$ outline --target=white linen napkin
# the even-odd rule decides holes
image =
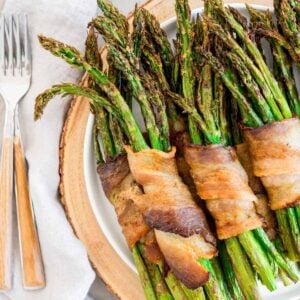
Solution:
[[[33,121],[34,98],[41,92],[55,83],[64,82],[78,82],[82,74],[71,68],[59,59],[54,57],[41,48],[38,43],[37,34],[42,33],[74,45],[80,49],[84,49],[84,38],[86,34],[86,26],[88,22],[97,12],[96,0],[6,0],[2,12],[11,13],[28,13],[32,49],[33,67],[32,85],[28,93],[23,100],[20,109],[22,133],[26,157],[29,165],[29,179],[31,196],[33,203],[45,268],[47,285],[43,290],[25,291],[22,286],[22,282],[16,224],[14,228],[13,279],[13,290],[0,294],[0,299],[27,300],[80,300],[85,298],[95,278],[95,274],[89,263],[85,249],[81,243],[74,235],[72,229],[67,220],[62,207],[58,199],[58,154],[60,133],[68,104],[67,100],[54,100],[47,108],[44,118],[38,122]],[[3,115],[0,111],[0,120]]]

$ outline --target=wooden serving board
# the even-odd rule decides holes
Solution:
[[[90,203],[88,196],[85,182],[83,160],[84,150],[84,140],[88,118],[90,113],[88,101],[80,97],[73,99],[65,121],[61,136],[60,149],[60,185],[61,201],[64,206],[67,217],[73,228],[75,233],[85,246],[87,250],[91,263],[99,276],[103,279],[108,289],[120,299],[144,299],[144,295],[138,277],[117,254],[108,241],[97,222]],[[160,22],[164,22],[175,15],[174,6],[176,0],[148,0],[141,5],[157,16]],[[272,2],[269,0],[254,0],[249,3],[271,6]],[[193,8],[204,6],[202,2],[198,0],[190,0],[190,6]],[[82,84],[86,86],[88,77],[86,74],[82,80]],[[228,3],[246,2],[241,0],[239,1],[225,1]],[[133,17],[131,13],[128,17],[131,22]]]

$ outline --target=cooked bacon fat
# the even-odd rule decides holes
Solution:
[[[204,248],[209,244],[204,241],[202,237],[197,236],[193,235],[188,238],[184,238],[176,234],[165,232],[159,230],[155,230],[155,234],[157,242],[161,250],[170,269],[174,274],[177,279],[179,280],[189,288],[194,289],[204,284],[208,281],[209,277],[209,272],[201,266],[197,260],[202,254],[201,250],[198,254],[197,249]]]
[[[233,148],[219,145],[199,146],[201,145],[187,145],[185,148],[185,158],[191,168],[191,173],[199,195],[201,199],[206,200],[207,207],[214,219],[216,224],[216,228],[219,239],[225,239],[236,236],[244,232],[261,226],[262,222],[256,212],[254,204],[257,199],[250,187],[249,188],[247,174],[241,165]]]
[[[120,155],[113,159],[108,161],[103,165],[97,168],[99,173],[103,188],[107,197],[115,208],[116,214],[123,233],[130,249],[132,249],[136,243],[139,240],[151,230],[145,223],[141,212],[137,206],[134,203],[132,199],[135,195],[141,195],[142,191],[135,181],[130,173],[126,155]]]
[[[187,187],[182,181],[178,174],[175,158],[175,147],[171,152],[167,153],[157,150],[149,149],[134,153],[130,147],[126,147],[130,169],[135,180],[143,187],[144,195],[137,195],[133,200],[143,213],[145,222],[152,228],[156,229],[155,234],[158,245],[167,263],[175,276],[187,286],[191,288],[198,287],[208,280],[208,271],[203,268],[197,261],[199,257],[211,258],[217,254],[215,246],[216,241],[209,229],[204,213],[194,202],[192,196]]]
[[[245,141],[249,147],[249,151],[253,165],[253,171],[256,176],[260,177],[264,186],[267,191],[270,202],[271,209],[275,210],[288,207],[300,201],[300,122],[298,118],[293,118],[271,123],[254,129],[244,129]]]
[[[258,200],[255,203],[255,207],[258,214],[262,219],[264,229],[268,235],[271,240],[274,240],[276,236],[276,221],[273,213],[268,204],[268,200],[266,196],[266,192],[259,177],[256,177],[253,172],[253,167],[247,145],[244,143],[236,146],[235,147],[238,158],[240,162],[244,168],[248,176],[249,185],[255,194]]]

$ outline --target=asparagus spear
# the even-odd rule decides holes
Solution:
[[[105,17],[113,21],[116,26],[117,26],[118,30],[118,32],[122,34],[123,38],[127,37],[129,32],[128,27],[128,22],[125,16],[119,12],[117,8],[109,1],[105,0],[97,0],[97,3],[99,7],[102,11]]]
[[[233,267],[231,263],[230,258],[226,249],[226,244],[222,241],[221,240],[218,244],[219,256],[221,261],[222,267],[223,265],[225,279],[228,284],[228,288],[230,292],[231,296],[234,300],[240,300],[244,299],[242,292],[237,280]]]
[[[133,256],[135,264],[137,268],[139,275],[144,291],[146,298],[150,300],[158,299],[155,294],[155,292],[152,285],[150,277],[148,273],[144,262],[142,258],[139,250],[137,246],[135,246],[132,251]]]
[[[99,131],[97,127],[96,123],[95,121],[93,128],[93,144],[95,156],[97,165],[101,165],[105,162],[102,154],[100,144],[98,139]]]
[[[281,91],[277,82],[265,62],[264,59],[259,50],[256,46],[251,40],[249,36],[245,32],[242,27],[236,20],[233,16],[228,9],[221,5],[218,10],[231,27],[235,32],[239,38],[243,41],[247,49],[253,58],[269,88],[270,89],[275,101],[280,109],[282,114],[284,118],[288,118],[292,117],[292,114],[285,98]],[[246,53],[238,51],[242,59]]]
[[[206,54],[206,56],[205,57],[209,59],[210,62],[211,60],[211,65],[214,66],[215,71],[221,73],[221,72],[225,72],[220,63],[216,58],[213,58],[211,54]],[[285,231],[288,230],[289,226],[286,222],[284,224],[280,217],[278,217],[279,225],[281,224],[284,226],[281,226]],[[227,85],[230,90],[235,93],[236,96],[235,90],[230,87],[230,85]],[[284,267],[287,271],[289,268],[289,267],[286,263]],[[288,233],[287,237],[285,237],[285,240],[289,240],[290,238]],[[250,126],[256,126],[258,125],[254,123]],[[292,245],[293,244],[289,243],[289,247],[292,247]],[[244,105],[244,101],[239,104]],[[268,251],[271,253],[272,251],[269,249]],[[278,215],[279,213],[280,212],[275,213]],[[226,85],[226,81],[224,81],[225,83]],[[224,77],[223,75],[222,79]],[[212,63],[213,62],[215,63]],[[221,70],[223,71],[220,71]],[[286,233],[285,234],[286,236]]]
[[[253,270],[251,266],[248,261],[248,259],[239,242],[237,238],[231,238],[226,240],[225,241],[226,249],[230,258],[232,264],[239,283],[241,287],[241,290],[246,300],[256,299],[260,299],[255,277]]]
[[[144,17],[147,28],[148,29],[153,41],[156,47],[157,52],[160,53],[162,63],[163,63],[164,68],[166,77],[169,83],[170,81],[171,83],[172,75],[172,62],[174,58],[173,52],[169,41],[166,34],[161,28],[159,23],[155,17],[146,10],[142,8],[141,11]]]
[[[208,23],[208,28],[222,40],[231,50],[231,51],[236,53],[251,72],[254,77],[271,109],[274,116],[276,120],[282,119],[283,112],[281,112],[276,102],[279,98],[275,100],[271,90],[264,77],[261,70],[258,69],[252,60],[232,37],[230,33],[225,32],[221,26],[213,20],[206,17],[204,21]]]
[[[96,131],[100,132],[103,145],[105,157],[112,157],[116,151],[114,145],[111,134],[108,124],[107,120],[108,118],[108,114],[103,107],[92,107],[95,115],[95,125]],[[99,51],[97,40],[93,26],[92,25],[89,29],[85,44],[86,45],[85,58],[90,65],[100,69],[102,68],[102,61],[100,56]],[[93,81],[91,80],[90,84],[94,90],[97,88]]]
[[[144,251],[142,243],[138,243],[138,249],[140,253],[143,258],[148,271],[150,277],[154,287],[157,299],[162,300],[170,300],[174,299],[167,286],[160,271],[158,266],[153,263],[149,262],[144,255]]]
[[[271,40],[270,42],[274,60],[278,67],[283,83],[286,87],[285,91],[286,91],[293,113],[295,113],[300,117],[300,104],[296,86],[295,80],[293,76],[291,63],[286,54],[284,49],[278,44],[276,40]],[[247,5],[247,9],[251,17],[251,22],[253,25],[254,29],[263,26],[264,29],[271,30],[277,30],[277,29],[272,19],[272,16],[269,11],[261,12]]]
[[[205,59],[212,67],[217,74],[221,77],[225,85],[231,92],[235,101],[237,101],[242,117],[242,122],[248,126],[258,127],[264,124],[262,121],[249,103],[246,96],[243,91],[242,87],[239,85],[238,81],[230,70],[225,68],[222,64],[217,58],[213,56],[211,52],[206,52],[202,51],[202,54]]]
[[[130,123],[134,126],[127,126],[130,137],[132,139],[140,145],[135,145],[140,149],[144,149],[147,145],[144,140],[142,135],[128,105],[127,105],[119,91],[114,84],[111,83],[106,75],[102,72],[88,64],[83,58],[79,51],[73,47],[49,38],[40,35],[39,38],[41,44],[45,49],[50,51],[54,55],[62,58],[68,63],[73,66],[86,71],[90,74],[91,78],[95,81],[100,89],[105,93],[112,103],[118,107],[119,111],[126,115],[126,125],[128,120],[130,120]]]
[[[177,18],[177,23],[180,45],[181,59],[180,63],[181,67],[182,85],[183,94],[186,101],[189,105],[193,106],[194,102],[194,96],[193,94],[194,86],[192,70],[192,41],[191,36],[192,32],[192,28],[190,20],[190,11],[187,0],[176,0],[175,6]],[[201,137],[198,129],[196,125],[192,120],[191,117],[188,117],[188,124],[192,139],[194,143],[201,143]],[[219,140],[219,136],[216,135],[214,139]]]
[[[215,106],[215,103],[213,99],[213,75],[210,64],[205,64],[202,66],[202,70],[200,74],[201,79],[200,80],[200,90],[199,88],[200,95],[197,97],[201,99],[198,106],[200,112],[204,118],[208,128],[210,128],[221,140],[221,133],[215,121],[215,120],[219,120],[214,118],[214,112],[216,113],[216,109],[214,111],[213,106]],[[209,33],[205,23],[202,26],[202,47],[205,49],[209,49],[211,43]],[[208,5],[206,3],[206,12],[208,13],[209,9]]]
[[[232,141],[230,140],[232,139],[229,127],[227,120],[228,104],[226,97],[226,92],[221,78],[216,74],[215,73],[214,84],[214,95],[216,106],[217,113],[215,117],[216,119],[221,132],[221,143],[225,145],[230,145]]]
[[[291,43],[293,46],[295,51],[299,56],[300,54],[300,41],[299,34],[300,28],[298,23],[297,22],[297,17],[295,12],[292,8],[288,0],[275,0],[274,3],[275,12],[278,22],[283,33]]]
[[[274,121],[274,118],[272,113],[265,99],[261,93],[259,87],[252,77],[249,70],[245,67],[240,59],[236,54],[232,52],[229,52],[225,55],[228,57],[239,73],[240,77],[247,89],[248,90],[253,102],[257,105],[260,114],[264,123],[266,123]]]
[[[259,271],[265,283],[270,289],[274,289],[274,279],[273,275],[269,266],[267,267],[268,261],[264,254],[261,250],[254,237],[251,233],[246,233],[243,235],[247,236],[247,243],[242,239],[244,236],[240,238],[244,241],[244,246],[249,253],[253,251],[259,253],[258,257],[255,257],[255,263],[258,263],[261,268]],[[184,1],[176,1],[176,7],[178,18],[178,26],[185,28],[183,25],[187,22],[189,22],[186,17],[186,13],[187,13],[189,9],[187,3]],[[194,118],[197,113],[194,109],[193,105],[193,101],[186,101],[184,104],[179,97],[174,97],[175,101],[177,101],[185,111],[189,110],[188,111],[193,113],[189,118]],[[192,139],[193,143],[197,143],[193,138],[194,133],[190,128],[190,135]],[[182,79],[184,85],[184,76],[187,76],[183,67],[182,72]],[[208,143],[220,143],[219,142],[208,140]],[[254,259],[254,253],[249,254],[251,259]],[[211,131],[217,135],[218,135],[217,130]],[[255,287],[255,280],[253,280],[254,285]],[[186,52],[183,52],[185,57]],[[203,122],[206,122],[205,118]],[[267,276],[264,274],[267,273]],[[239,270],[237,267],[237,271]],[[191,84],[191,82],[188,83]],[[255,248],[258,247],[258,249]]]
[[[289,227],[287,212],[285,209],[281,209],[276,211],[276,217],[278,221],[279,232],[285,248],[286,249],[288,254],[288,258],[292,260],[293,261],[297,261],[298,259],[297,251],[294,244],[293,240],[290,234]]]
[[[146,28],[144,20],[142,16],[142,10],[138,8],[135,12],[133,36],[134,36],[134,44],[139,46],[134,50],[137,51],[141,61],[143,69],[148,72],[150,77],[151,77],[150,81],[153,82],[157,81],[160,88],[163,93],[171,88],[168,81],[167,76],[162,59],[163,59],[155,48],[154,41],[150,38],[151,32]],[[182,131],[184,127],[184,122],[181,116],[177,112],[176,108],[171,101],[166,100],[166,106],[166,111],[160,108],[158,110],[167,115],[169,119],[170,127],[170,131],[174,132],[175,131]]]
[[[114,47],[110,45],[107,45],[109,53],[113,56],[114,60],[114,64],[116,68],[120,70],[124,76],[126,76],[127,80],[131,87],[132,92],[136,99],[139,101],[144,119],[147,130],[149,132],[149,136],[152,146],[156,149],[162,149],[162,145],[160,139],[160,134],[155,121],[155,117],[151,109],[150,104],[148,100],[146,92],[143,86],[140,78],[137,73],[133,70],[123,54]]]

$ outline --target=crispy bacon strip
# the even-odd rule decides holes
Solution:
[[[135,195],[141,195],[142,191],[135,181],[130,173],[126,155],[120,155],[110,160],[103,165],[98,167],[98,173],[99,173],[103,188],[107,197],[114,207],[118,218],[118,220],[130,249],[132,249],[136,243],[150,231],[150,227],[145,224],[142,214],[138,207],[134,203],[132,199]]]
[[[191,168],[191,173],[199,195],[201,199],[206,200],[207,207],[214,219],[216,224],[216,228],[219,239],[225,239],[236,236],[244,232],[261,226],[262,224],[260,219],[256,213],[254,204],[257,199],[248,184],[248,178],[246,173],[239,161],[233,148],[219,145],[199,146],[201,145],[187,145],[185,148],[185,158]]]
[[[268,201],[265,190],[259,177],[256,177],[253,172],[253,167],[247,145],[245,143],[235,146],[236,152],[239,160],[246,172],[248,176],[248,181],[249,185],[255,194],[258,199],[255,203],[256,212],[258,213],[262,220],[264,229],[271,240],[274,240],[276,236],[276,231],[275,229],[276,225],[276,221],[273,213],[269,206]]]
[[[126,147],[130,169],[135,180],[143,187],[144,195],[137,195],[134,200],[136,205],[140,208],[144,216],[145,221],[150,227],[155,229],[155,236],[160,249],[167,263],[175,276],[189,288],[195,288],[201,286],[208,280],[209,274],[197,261],[198,257],[211,258],[217,254],[215,246],[216,241],[209,229],[204,213],[194,202],[192,196],[187,187],[182,181],[178,174],[175,158],[175,147],[168,153],[152,149],[143,150],[135,153],[130,147]]]
[[[274,210],[285,208],[293,205],[300,201],[300,122],[298,118],[292,118],[268,124],[254,129],[248,128],[244,130],[245,141],[249,147],[249,151],[253,165],[253,169],[255,176],[260,177],[264,186],[267,191],[270,202],[271,209]]]

